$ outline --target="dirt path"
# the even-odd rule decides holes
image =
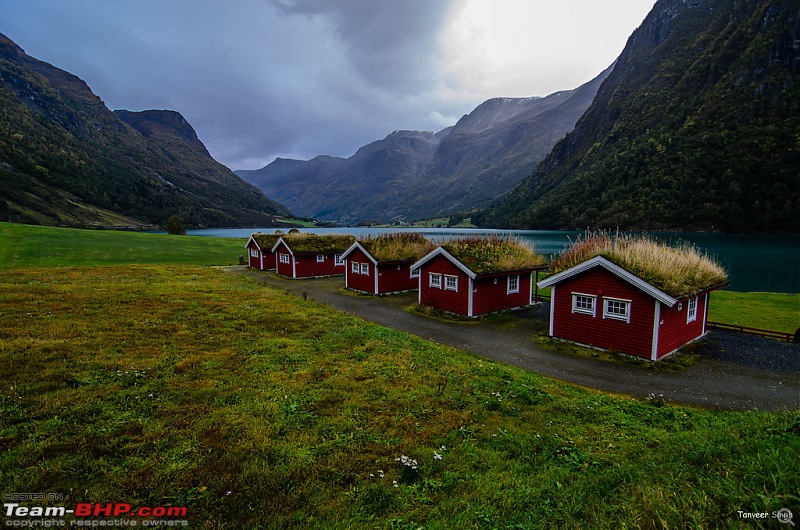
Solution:
[[[489,359],[516,366],[583,387],[644,398],[651,394],[662,395],[665,401],[726,410],[775,410],[800,408],[800,346],[762,339],[784,361],[769,364],[754,362],[739,351],[729,356],[724,354],[725,348],[746,348],[749,341],[741,341],[722,332],[715,332],[702,340],[707,341],[722,337],[725,347],[716,348],[717,354],[707,357],[680,371],[657,370],[644,363],[619,363],[575,356],[549,351],[539,346],[535,340],[542,323],[534,321],[533,314],[543,313],[534,309],[512,313],[500,323],[487,320],[476,323],[448,322],[403,310],[416,301],[416,292],[382,297],[372,297],[343,291],[344,281],[342,277],[301,280],[291,280],[243,267],[229,267],[224,270],[251,276],[255,281],[309,298],[385,326],[404,331],[435,342],[452,346]]]

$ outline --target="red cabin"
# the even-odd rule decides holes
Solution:
[[[377,295],[381,295],[417,289],[418,285],[418,270],[412,272],[411,267],[417,258],[401,260],[381,260],[371,254],[367,247],[368,243],[355,242],[342,256],[346,263],[346,288],[353,290]]]
[[[276,259],[272,249],[280,236],[275,234],[269,234],[253,233],[250,237],[245,246],[248,252],[248,263],[249,267],[264,270],[274,270],[276,266]]]
[[[524,307],[533,304],[533,289],[532,272],[544,269],[545,265],[503,270],[492,267],[483,267],[469,266],[464,262],[469,260],[461,259],[456,250],[440,246],[412,265],[412,270],[419,270],[419,304],[470,317]]]
[[[277,274],[294,279],[341,275],[345,274],[345,263],[341,255],[349,248],[355,238],[351,236],[329,235],[321,236],[313,234],[301,234],[280,237],[271,250],[276,257],[276,270]]]
[[[720,285],[676,298],[672,296],[602,256],[597,256],[538,282],[539,288],[552,287],[550,315],[550,336],[602,349],[613,350],[654,361],[673,353],[682,346],[706,334],[709,297],[710,291],[725,286]]]

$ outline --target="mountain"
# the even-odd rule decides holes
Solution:
[[[800,52],[800,10],[795,0],[659,0],[641,26],[632,34],[613,71],[598,90],[597,97],[576,126],[505,200],[483,215],[472,218],[485,226],[524,228],[578,228],[593,227],[741,231],[800,231]]]
[[[78,77],[29,56],[7,37],[0,35],[0,194],[0,219],[31,223],[79,226],[130,226],[163,225],[172,214],[180,215],[187,226],[265,226],[273,224],[275,216],[288,214],[287,209],[268,198],[211,157],[191,126],[179,113],[170,111],[112,112]]]
[[[559,92],[542,98],[494,98],[483,103],[451,127],[438,132],[422,131],[396,131],[361,148],[350,158],[317,157],[308,161],[278,159],[261,169],[236,171],[240,176],[301,215],[323,220],[352,223],[362,220],[389,221],[446,215],[487,205],[519,184],[560,138],[570,131],[589,105],[601,82],[611,69],[576,90]]]

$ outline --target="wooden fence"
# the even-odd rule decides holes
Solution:
[[[794,341],[795,337],[793,334],[786,332],[768,330],[724,323],[708,321],[708,327],[716,329],[732,331],[739,333],[759,336],[774,339],[790,342]]]

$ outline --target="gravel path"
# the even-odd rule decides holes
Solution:
[[[549,315],[546,304],[513,313],[501,324],[487,320],[472,324],[448,322],[403,310],[416,301],[416,292],[382,297],[361,296],[343,290],[344,282],[341,277],[304,280],[291,280],[243,267],[229,267],[224,270],[248,275],[260,283],[292,292],[359,316],[370,321],[410,333],[435,342],[448,345],[497,361],[516,366],[583,387],[642,398],[653,394],[663,396],[664,401],[724,410],[767,410],[800,409],[800,345],[721,331],[712,331],[699,344],[700,360],[685,369],[670,371],[659,369],[647,363],[620,363],[576,356],[545,350],[535,342]]]

